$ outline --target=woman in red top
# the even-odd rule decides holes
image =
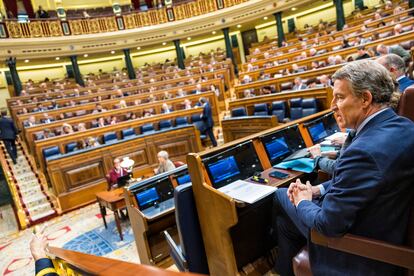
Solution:
[[[128,174],[127,170],[121,167],[120,165],[121,161],[119,158],[115,158],[114,161],[114,168],[111,169],[109,173],[109,180],[111,188],[116,188],[117,186],[117,184],[118,178],[124,176]]]

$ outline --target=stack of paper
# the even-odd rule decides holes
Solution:
[[[225,186],[218,189],[220,191],[237,200],[252,204],[258,201],[275,192],[276,188],[271,186],[256,184],[241,180],[236,181],[231,183]]]

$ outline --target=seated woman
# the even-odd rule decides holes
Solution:
[[[159,174],[170,171],[175,169],[175,165],[173,163],[169,158],[168,152],[164,151],[160,151],[157,155],[159,162],[159,164],[158,168],[154,169],[154,173],[157,174]]]
[[[117,188],[118,180],[118,178],[124,176],[128,174],[127,170],[121,167],[121,161],[119,158],[115,158],[113,162],[114,166],[110,171],[108,177],[108,184],[111,186],[108,188],[112,189],[113,188]]]

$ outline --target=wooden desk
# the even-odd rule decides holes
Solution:
[[[261,174],[261,177],[269,180],[269,182],[265,185],[269,185],[275,187],[279,187],[286,186],[293,182],[298,178],[304,175],[304,173],[296,171],[290,170],[280,169],[276,169],[272,167],[263,171]],[[278,171],[289,174],[289,177],[284,179],[279,179],[271,177],[270,178],[269,174],[274,171]],[[245,180],[252,183],[258,184],[259,183],[249,180]]]
[[[105,216],[106,214],[106,208],[110,209],[114,214],[117,229],[119,233],[121,241],[123,240],[123,236],[118,211],[126,207],[126,204],[123,195],[123,188],[119,188],[114,190],[100,192],[96,194],[97,201],[99,205],[103,221],[106,229],[107,229],[107,225]]]

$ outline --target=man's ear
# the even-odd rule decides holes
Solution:
[[[367,107],[372,103],[373,99],[372,93],[368,90],[367,90],[362,93],[362,102],[364,107]]]

